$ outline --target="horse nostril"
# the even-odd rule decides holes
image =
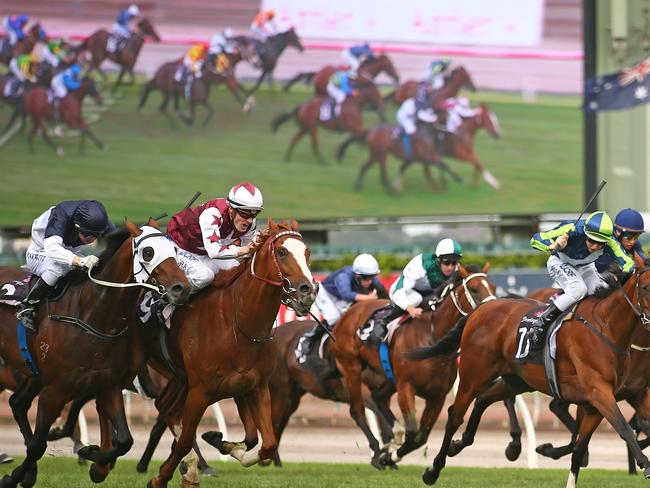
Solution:
[[[301,284],[298,289],[301,295],[308,295],[311,291],[312,287],[308,284]]]

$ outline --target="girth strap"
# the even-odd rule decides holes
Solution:
[[[581,316],[574,315],[573,319],[578,321],[584,325],[593,332],[612,350],[619,355],[626,356],[630,354],[630,351],[621,349],[621,348],[605,335],[604,335],[602,331],[597,328]]]

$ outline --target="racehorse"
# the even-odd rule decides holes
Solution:
[[[22,54],[31,53],[36,44],[40,40],[44,40],[44,32],[40,23],[34,23],[25,35],[25,37],[21,40],[17,41],[12,49],[9,45],[9,39],[5,37],[0,38],[0,63],[7,65],[9,65],[11,59]]]
[[[307,315],[318,289],[309,269],[309,250],[304,243],[296,222],[277,224],[269,218],[268,228],[258,236],[253,256],[234,269],[219,273],[211,286],[193,298],[191,308],[181,308],[172,315],[167,344],[174,369],[183,368],[185,375],[172,374],[169,363],[161,356],[159,335],[150,333],[146,339],[152,357],[152,365],[171,380],[156,401],[156,405],[177,437],[170,456],[161,467],[158,476],[149,481],[150,488],[166,487],[180,461],[192,448],[197,426],[207,407],[220,399],[234,397],[244,424],[247,445],[251,447],[257,443],[257,430],[261,432],[262,446],[257,452],[249,451],[241,444],[221,441],[220,433],[205,433],[203,438],[238,459],[245,465],[251,465],[262,459],[271,459],[277,448],[271,417],[271,407],[268,380],[274,366],[272,339],[274,321],[282,301],[301,315]]]
[[[481,129],[485,129],[492,138],[497,139],[501,137],[501,130],[497,117],[485,103],[481,103],[475,111],[474,116],[465,118],[457,129],[453,132],[443,131],[432,125],[433,139],[436,143],[439,151],[444,155],[462,161],[469,162],[474,168],[473,185],[478,186],[480,175],[493,189],[500,189],[501,183],[490,171],[485,168],[474,151],[474,137],[476,132]],[[399,172],[400,177],[415,160],[403,160]],[[417,160],[428,166],[433,163]]]
[[[350,399],[348,392],[337,371],[327,372],[327,378],[322,378],[318,371],[298,363],[294,353],[300,338],[317,323],[313,321],[291,321],[278,328],[274,339],[277,365],[269,381],[269,386],[271,397],[273,426],[278,444],[291,416],[297,409],[303,396],[308,392],[321,399],[344,403],[349,403]],[[378,420],[383,443],[388,443],[393,436],[392,427],[394,418],[388,406],[389,397],[387,393],[393,394],[392,386],[386,382],[382,374],[375,375],[378,379],[375,389],[371,392],[364,383],[362,387],[362,401],[364,406],[374,412]],[[323,357],[333,364],[335,360],[331,354],[331,341],[327,340],[323,345]],[[275,465],[281,466],[279,455],[277,452],[274,461]],[[383,391],[379,388],[382,384],[389,388],[389,392]],[[373,379],[364,377],[365,381],[373,381]],[[377,468],[384,468],[378,464]]]
[[[319,124],[333,131],[346,131],[355,134],[365,134],[362,117],[362,109],[367,102],[375,105],[382,116],[385,108],[385,104],[377,88],[373,83],[366,82],[357,84],[357,94],[349,96],[341,106],[341,115],[336,118],[332,104],[332,99],[328,97],[315,96],[304,102],[292,111],[275,117],[271,124],[274,133],[282,124],[291,119],[296,119],[299,125],[299,130],[292,138],[284,159],[288,162],[295,146],[305,134],[309,132],[312,144],[312,149],[321,164],[326,163],[320,152],[317,130]],[[326,120],[321,120],[321,110],[326,103],[332,115]]]
[[[130,36],[126,44],[113,53],[107,52],[107,43],[112,34],[104,29],[101,29],[95,32],[82,42],[82,44],[76,48],[77,53],[86,50],[90,53],[89,72],[95,69],[99,71],[105,80],[106,76],[99,66],[107,57],[122,68],[112,89],[114,93],[120,84],[125,73],[128,72],[131,78],[131,84],[135,81],[133,69],[146,38],[149,37],[159,43],[160,37],[157,33],[152,24],[147,18],[143,18],[137,24],[138,30]]]
[[[638,327],[649,328],[646,315],[650,302],[650,266],[637,258],[637,268],[631,273],[607,280],[609,288],[602,294],[603,298],[589,297],[580,302],[574,314],[557,333],[556,369],[558,373],[559,390],[564,400],[582,406],[578,437],[573,453],[567,487],[575,487],[583,458],[591,436],[604,417],[627,443],[638,465],[644,469],[644,475],[650,478],[650,462],[641,450],[632,430],[617,405],[615,394],[627,374],[630,360],[629,351],[635,331]],[[460,383],[455,400],[449,411],[443,442],[431,468],[427,468],[422,477],[426,485],[435,483],[446,463],[446,455],[454,455],[472,443],[482,413],[490,404],[523,392],[537,390],[551,395],[550,387],[542,365],[529,363],[515,364],[513,360],[515,352],[519,326],[524,315],[540,304],[536,300],[504,298],[487,303],[459,323],[436,345],[411,352],[407,356],[412,359],[422,359],[456,352],[460,345],[462,352],[459,369]],[[452,442],[452,437],[462,423],[465,412],[476,397],[476,402],[466,430],[461,440]]]
[[[396,85],[399,81],[399,76],[393,64],[387,55],[381,54],[382,55],[372,57],[363,62],[358,70],[358,75],[360,79],[374,82],[375,78],[381,73],[385,73],[392,78]],[[306,72],[300,73],[293,78],[285,85],[284,89],[287,93],[291,86],[297,82],[302,80],[309,84],[313,80],[314,83],[315,95],[327,96],[327,85],[332,75],[336,72],[344,68],[340,66],[327,65],[316,72]]]
[[[462,66],[458,66],[444,77],[445,82],[442,88],[436,91],[435,101],[438,102],[456,96],[462,87],[463,88],[476,92],[476,87],[466,69]],[[395,102],[398,106],[408,99],[415,97],[420,82],[414,80],[410,80],[405,82],[396,90],[385,96],[385,100]],[[441,95],[437,96],[440,91]]]
[[[449,173],[458,183],[463,179],[456,173],[443,161],[430,133],[423,127],[419,127],[411,137],[411,158],[407,159],[402,140],[400,128],[390,124],[382,124],[364,133],[352,135],[337,147],[337,161],[341,161],[349,145],[355,142],[362,142],[366,144],[370,153],[369,157],[361,167],[355,183],[355,191],[361,191],[363,177],[375,162],[379,164],[381,180],[385,189],[389,194],[401,191],[401,178],[396,181],[396,187],[391,186],[388,180],[387,163],[388,154],[392,154],[402,160],[402,165],[415,160],[422,162],[424,173],[434,191],[440,191],[444,189],[433,176],[430,170],[430,166],[434,165]]]
[[[379,304],[375,301],[360,302],[349,309],[333,330],[336,341],[331,345],[338,369],[342,374],[350,396],[350,412],[352,417],[370,441],[370,447],[373,452],[372,465],[379,463],[387,465],[397,462],[404,456],[423,445],[440,412],[446,396],[456,377],[456,361],[449,358],[436,358],[425,363],[407,361],[402,357],[403,353],[419,345],[429,344],[445,335],[461,316],[465,316],[481,304],[494,299],[495,286],[489,282],[486,273],[490,267],[487,262],[482,269],[477,266],[459,266],[458,271],[450,278],[436,303],[433,311],[424,313],[421,317],[402,323],[395,331],[389,345],[389,353],[399,405],[405,422],[406,435],[404,443],[394,452],[380,450],[378,443],[370,431],[366,422],[361,398],[362,373],[366,367],[377,372],[383,372],[378,350],[368,346],[358,337],[358,332],[366,323],[370,315],[377,309]],[[415,394],[425,399],[425,408],[421,416],[419,430],[416,421]]]
[[[25,111],[32,119],[32,128],[28,137],[28,143],[30,151],[34,151],[33,138],[39,128],[43,137],[47,144],[54,149],[59,156],[63,156],[63,148],[55,144],[47,134],[47,121],[53,122],[57,121],[57,116],[71,128],[79,130],[81,134],[79,150],[82,154],[85,149],[85,137],[87,136],[102,150],[103,144],[88,127],[83,117],[82,106],[84,97],[88,94],[93,97],[98,104],[103,103],[95,82],[91,77],[85,76],[82,81],[79,89],[71,91],[62,99],[58,103],[58,111],[49,99],[48,90],[42,87],[36,87],[28,91],[25,96]]]
[[[16,330],[15,308],[0,304],[0,354],[5,362],[27,378],[8,400],[27,446],[25,461],[0,481],[1,488],[15,488],[19,483],[32,487],[36,480],[36,464],[45,451],[50,427],[66,403],[77,398],[95,398],[102,432],[101,446],[88,446],[81,449],[79,455],[94,462],[90,469],[91,480],[101,482],[108,473],[108,467],[129,450],[133,442],[125,416],[122,393],[122,386],[127,378],[133,378],[144,356],[139,341],[139,329],[127,326],[135,313],[141,286],[149,286],[166,295],[172,303],[180,305],[187,301],[191,288],[183,272],[176,264],[174,247],[158,229],[155,221],[150,220],[149,225],[139,228],[127,220],[125,228],[119,229],[106,237],[107,248],[101,255],[94,278],[80,271],[70,273],[64,295],[55,301],[45,300],[37,306],[38,333],[27,333],[26,343],[31,353],[31,364],[22,357]],[[27,418],[27,411],[37,393],[39,397],[34,433]],[[5,282],[16,277],[16,270],[9,268],[0,268],[0,278]],[[128,282],[140,273],[147,277],[145,284]]]
[[[293,27],[285,32],[270,36],[265,41],[261,41],[245,36],[237,36],[233,38],[241,47],[244,52],[255,51],[259,60],[260,68],[262,72],[252,89],[248,91],[249,95],[254,93],[259,87],[266,77],[272,82],[273,73],[279,58],[286,48],[289,46],[296,48],[299,52],[303,52],[304,48],[298,36]]]

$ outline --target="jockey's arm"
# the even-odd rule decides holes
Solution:
[[[387,291],[383,284],[379,279],[378,277],[374,277],[373,279],[373,283],[374,289],[375,289],[377,294],[377,298],[384,299],[388,298],[389,296]]]
[[[222,241],[220,226],[222,222],[222,216],[217,208],[212,207],[204,209],[199,218],[199,225],[201,230],[203,243],[205,249],[208,256],[213,259],[233,259],[239,256],[239,247],[233,244],[226,246],[222,246],[221,239]]]
[[[342,299],[348,302],[352,302],[359,301],[358,297],[359,295],[353,291],[352,286],[350,280],[350,275],[345,273],[340,273],[335,279],[334,283]],[[360,299],[363,300],[363,298]]]
[[[45,238],[43,242],[45,253],[49,258],[58,263],[70,265],[76,264],[74,259],[78,257],[72,252],[63,246],[63,237],[56,235],[52,235]]]
[[[392,300],[396,305],[405,310],[415,301],[421,300],[421,296],[414,288],[417,280],[426,276],[426,270],[423,268],[421,254],[412,259],[403,270],[401,279],[401,286],[393,292]]]
[[[563,223],[546,232],[537,232],[531,239],[531,246],[536,249],[545,252],[552,250],[551,247],[560,236],[564,234],[568,234],[574,230],[574,226],[573,223]]]
[[[434,123],[436,122],[438,118],[434,111],[433,110],[429,108],[430,109],[419,110],[417,115],[418,119],[424,121],[422,122],[430,123]]]
[[[614,238],[610,238],[607,242],[604,252],[610,254],[612,257],[618,264],[624,272],[628,272],[632,270],[635,266],[635,262],[627,253],[620,242]]]

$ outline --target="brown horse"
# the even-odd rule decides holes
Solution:
[[[335,117],[333,107],[331,115],[328,120],[321,120],[321,109],[324,103],[328,103],[331,108],[331,98],[319,96],[315,96],[298,106],[292,111],[275,117],[271,124],[273,132],[277,131],[280,126],[288,120],[295,119],[299,125],[299,130],[292,138],[289,146],[285,155],[285,160],[289,161],[295,146],[305,134],[310,133],[313,151],[320,163],[324,164],[325,160],[320,152],[317,129],[319,124],[333,131],[345,131],[354,134],[365,134],[362,113],[362,108],[368,103],[372,103],[377,107],[383,120],[385,105],[376,86],[368,81],[357,85],[357,94],[348,97],[342,105],[340,117]]]
[[[181,308],[174,313],[167,344],[175,367],[182,367],[187,376],[172,374],[159,349],[159,337],[154,334],[147,338],[155,367],[169,378],[170,382],[156,401],[156,405],[178,437],[166,462],[162,465],[158,476],[150,481],[148,486],[158,488],[167,486],[179,462],[192,448],[197,426],[207,407],[220,399],[234,397],[244,424],[247,445],[251,447],[257,443],[257,430],[262,436],[262,447],[256,452],[248,451],[239,443],[221,442],[219,433],[205,433],[204,438],[248,466],[262,459],[271,459],[277,448],[271,417],[271,407],[268,380],[274,366],[272,339],[274,322],[282,301],[302,316],[308,313],[318,289],[309,269],[309,251],[297,229],[297,222],[277,224],[269,218],[268,229],[258,236],[253,256],[237,268],[219,274],[213,285],[194,297],[191,308]]]
[[[254,104],[254,99],[250,96],[244,99],[243,95],[245,91],[233,75],[231,67],[222,73],[215,72],[214,66],[205,63],[202,72],[202,77],[193,80],[191,89],[190,112],[184,119],[190,126],[193,122],[197,105],[202,105],[209,111],[203,124],[204,125],[211,120],[214,110],[207,100],[209,92],[209,85],[224,83],[242,106],[245,112],[249,112]],[[167,117],[171,125],[176,126],[167,111],[167,106],[170,99],[174,98],[174,108],[176,113],[183,117],[180,111],[179,99],[185,98],[185,88],[183,82],[176,81],[176,75],[182,64],[182,59],[164,63],[159,67],[153,77],[145,86],[138,107],[138,111],[143,108],[152,90],[160,90],[164,98],[158,110]]]
[[[419,345],[428,344],[444,336],[460,317],[468,314],[481,303],[493,300],[495,287],[488,281],[486,273],[490,266],[486,263],[483,268],[459,266],[458,272],[453,275],[432,312],[427,312],[417,319],[411,319],[397,328],[389,345],[389,354],[395,381],[394,386],[398,394],[398,402],[405,422],[406,434],[405,442],[395,451],[380,450],[378,443],[370,431],[366,422],[361,399],[362,372],[367,368],[378,373],[383,372],[377,348],[366,346],[357,333],[366,323],[370,316],[381,304],[375,301],[360,302],[349,309],[334,329],[335,342],[331,345],[338,369],[342,374],[350,396],[350,412],[352,417],[370,441],[370,447],[373,452],[372,464],[392,464],[424,444],[456,377],[456,361],[448,358],[439,358],[423,363],[413,363],[402,358],[403,353]],[[426,399],[425,408],[421,416],[419,430],[416,422],[415,395]]]
[[[564,400],[581,406],[582,417],[579,423],[578,438],[573,453],[567,487],[575,487],[583,458],[591,436],[604,417],[627,443],[638,465],[644,469],[644,475],[650,478],[650,462],[641,450],[632,430],[617,405],[615,395],[623,383],[629,369],[630,359],[629,353],[635,330],[640,327],[648,328],[647,310],[650,305],[650,266],[637,259],[638,268],[632,273],[618,278],[625,284],[609,279],[609,295],[602,298],[588,297],[579,304],[574,315],[558,332],[556,366],[560,391]],[[465,320],[460,321],[437,345],[411,352],[408,357],[418,359],[453,353],[460,347],[462,351],[459,370],[460,384],[454,403],[449,409],[449,415],[441,448],[433,463],[423,474],[423,481],[428,484],[434,484],[446,463],[446,455],[454,455],[472,443],[482,413],[490,404],[523,392],[537,390],[550,395],[551,391],[542,364],[518,364],[513,361],[517,339],[517,331],[524,315],[540,303],[532,299],[498,299],[479,308]],[[477,400],[466,431],[461,440],[452,443],[452,437],[462,423],[465,412],[475,397]]]
[[[476,87],[466,69],[462,66],[458,66],[445,75],[445,81],[443,87],[436,92],[435,100],[439,102],[448,98],[455,97],[462,87],[472,91],[476,91]],[[385,101],[393,101],[399,106],[405,101],[410,98],[415,98],[420,81],[410,80],[405,82],[395,91],[385,96]]]
[[[399,76],[393,64],[387,55],[381,53],[381,55],[370,58],[363,62],[358,70],[359,78],[368,81],[374,81],[377,76],[383,72],[387,75],[392,78],[396,85],[399,81]],[[327,85],[331,77],[335,72],[346,68],[341,66],[327,65],[316,72],[306,72],[300,73],[290,80],[284,87],[285,92],[288,92],[292,85],[302,80],[306,83],[314,82],[315,95],[327,96]]]
[[[11,48],[2,48],[2,43],[10,43],[7,37],[0,38],[0,63],[7,65],[10,63],[11,59],[22,54],[31,53],[37,42],[45,40],[43,31],[40,23],[34,23],[25,35],[23,39],[19,41]]]
[[[71,91],[62,99],[58,103],[58,116],[68,127],[81,131],[79,151],[83,153],[85,149],[85,137],[88,136],[96,144],[98,148],[103,149],[103,144],[88,127],[83,117],[82,109],[84,97],[88,94],[94,98],[97,103],[101,105],[101,98],[95,82],[92,78],[85,76],[82,81],[79,89]],[[42,87],[36,87],[25,94],[25,110],[32,120],[32,129],[28,137],[28,143],[30,151],[34,151],[33,138],[39,128],[43,137],[47,144],[54,149],[59,156],[63,156],[64,152],[62,147],[55,144],[47,134],[47,122],[55,122],[57,118],[54,103],[48,99],[48,90]]]
[[[352,135],[337,147],[337,161],[341,161],[348,147],[355,142],[361,142],[368,146],[369,157],[361,167],[354,187],[357,192],[361,190],[363,178],[366,173],[375,163],[379,163],[381,180],[385,189],[388,193],[395,193],[401,191],[401,179],[397,180],[394,187],[389,184],[387,171],[388,155],[392,154],[401,160],[403,165],[410,161],[419,161],[423,163],[424,173],[434,191],[440,191],[444,189],[433,176],[430,170],[430,166],[437,166],[442,171],[446,171],[458,182],[462,181],[461,177],[456,173],[443,161],[430,133],[425,127],[421,126],[411,137],[412,150],[410,159],[407,160],[401,136],[400,128],[391,124],[382,124],[364,133]]]
[[[138,28],[137,32],[133,33],[124,46],[112,54],[107,51],[107,43],[109,38],[112,34],[104,29],[98,30],[85,39],[81,45],[76,48],[77,52],[88,51],[90,54],[89,66],[89,71],[98,70],[105,80],[106,76],[100,67],[101,63],[107,58],[120,66],[120,72],[112,90],[114,93],[120,84],[125,73],[128,72],[131,78],[131,84],[135,81],[133,69],[146,38],[151,38],[156,42],[160,41],[160,37],[157,33],[152,24],[147,18],[143,18],[137,23]]]
[[[501,130],[497,117],[485,103],[481,103],[475,111],[475,116],[464,118],[461,124],[453,133],[434,128],[434,140],[444,156],[468,162],[474,167],[474,172],[472,184],[478,187],[480,175],[493,189],[500,189],[501,185],[499,181],[480,161],[474,150],[474,136],[478,130],[485,129],[491,137],[498,140],[501,136]],[[403,160],[399,173],[399,179],[408,168],[415,160]],[[427,166],[432,163],[418,160]]]
[[[9,401],[27,447],[25,460],[0,482],[3,488],[15,488],[20,482],[25,486],[33,486],[36,476],[36,463],[46,450],[48,431],[66,403],[77,398],[95,398],[102,432],[101,446],[88,446],[79,450],[79,456],[95,461],[90,470],[91,479],[98,482],[106,477],[110,465],[129,450],[133,442],[125,416],[121,386],[134,376],[144,358],[140,343],[138,328],[128,326],[135,313],[141,286],[151,286],[167,296],[172,303],[183,304],[189,297],[190,285],[176,263],[174,247],[157,228],[154,220],[140,229],[128,221],[126,227],[107,236],[107,248],[101,256],[95,278],[89,279],[85,272],[71,272],[69,286],[63,297],[55,301],[44,300],[37,308],[38,334],[27,334],[27,344],[32,353],[33,367],[28,366],[21,353],[16,332],[15,308],[0,304],[0,354],[6,363],[27,377]],[[27,411],[36,394],[40,393],[34,433],[27,418]],[[146,285],[136,284],[123,285],[143,270],[149,277]],[[0,274],[3,282],[16,278],[16,270],[2,267]],[[100,287],[94,283],[96,279],[102,280]]]

